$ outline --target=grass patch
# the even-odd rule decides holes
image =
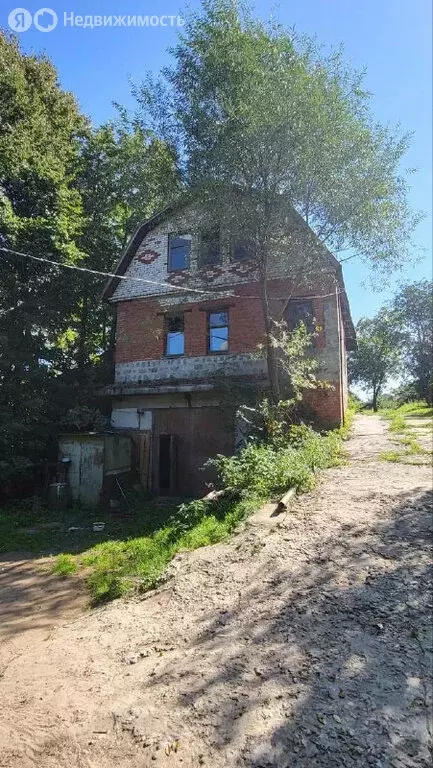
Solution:
[[[389,427],[390,432],[402,434],[409,430],[410,426],[406,422],[403,414],[397,413],[391,417]]]
[[[42,554],[57,554],[51,572],[65,576],[85,568],[87,586],[94,605],[119,597],[132,590],[147,591],[161,582],[165,569],[176,553],[218,543],[228,538],[242,520],[265,501],[276,498],[291,487],[302,493],[312,488],[318,471],[341,462],[342,440],[348,437],[352,421],[350,415],[344,428],[321,435],[305,425],[291,427],[288,443],[281,447],[265,444],[250,443],[234,457],[217,456],[212,462],[218,471],[221,488],[228,489],[228,493],[217,500],[195,500],[186,502],[144,499],[141,495],[130,497],[127,508],[123,513],[74,509],[58,513],[33,509],[31,502],[12,506],[0,512],[0,551],[25,550]],[[92,522],[103,519],[106,527],[103,532],[93,532]]]
[[[54,511],[35,505],[35,501],[31,499],[9,504],[0,509],[0,553],[13,552],[28,552],[39,556],[57,554],[63,552],[74,554],[79,553],[105,540],[115,540],[147,535],[162,527],[177,508],[179,503],[176,499],[163,501],[146,499],[141,493],[129,495],[127,506],[120,512],[101,511],[96,509],[84,509],[77,506],[64,511]],[[104,532],[93,532],[93,522],[102,520],[106,523]]]
[[[400,462],[402,459],[402,453],[395,451],[385,451],[380,454],[380,459],[384,461],[392,462],[397,463],[395,462]]]
[[[404,447],[405,451],[399,451],[395,450],[383,452],[380,457],[385,461],[407,463],[415,463],[410,461],[410,457],[430,455],[431,451],[427,450],[422,446],[417,438],[417,426],[407,421],[408,418],[430,418],[433,412],[432,408],[421,402],[407,403],[395,409],[382,409],[379,414],[389,421],[389,431],[394,434],[399,436],[395,441]],[[423,430],[427,430],[431,429],[431,423],[419,425]]]
[[[72,575],[71,574],[77,571],[77,565],[72,555],[66,554],[62,554],[57,557],[55,562],[51,569],[51,573],[59,575],[64,576]]]
[[[227,538],[242,519],[260,504],[261,500],[255,497],[247,499],[210,501],[195,501],[181,505],[177,514],[172,517],[168,524],[150,536],[141,537],[120,541],[103,542],[90,549],[77,559],[78,565],[92,569],[86,580],[91,596],[91,601],[93,605],[119,597],[133,589],[140,591],[146,591],[155,587],[160,583],[164,570],[177,552],[186,549],[191,550],[217,543]]]
[[[425,455],[429,453],[429,451],[422,447],[416,439],[412,436],[405,436],[398,439],[399,443],[405,446],[409,454],[414,454]]]

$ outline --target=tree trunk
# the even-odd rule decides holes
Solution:
[[[378,392],[375,390],[373,390],[373,398],[372,403],[373,411],[376,412],[377,412],[378,408],[377,401],[378,396]]]
[[[84,373],[88,359],[87,349],[88,345],[87,343],[88,321],[88,297],[84,295],[83,300],[80,322],[77,353],[77,360],[78,378],[80,382],[83,379]]]
[[[275,348],[272,343],[272,319],[270,314],[267,290],[267,279],[266,260],[263,266],[259,271],[260,275],[262,306],[266,337],[265,338],[267,366],[270,390],[270,398],[273,404],[277,404],[280,399],[280,391],[278,373],[278,362]]]

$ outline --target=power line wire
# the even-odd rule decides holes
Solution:
[[[190,287],[175,285],[165,282],[153,281],[148,279],[125,275],[121,275],[63,263],[6,248],[0,246],[0,251],[6,253],[23,257],[28,258],[37,262],[44,263],[60,267],[100,276],[133,281],[171,289],[172,291],[181,290],[190,293],[194,293],[202,295],[217,294],[221,297],[260,300],[261,296],[248,296],[231,293],[224,289],[216,290],[201,290]],[[306,295],[305,298],[312,299],[326,298],[335,296],[336,291],[330,293],[317,295]],[[281,301],[287,301],[287,295],[280,297],[269,297],[270,300]],[[294,300],[304,298],[297,296],[292,296]],[[340,294],[344,292],[340,290],[336,293]]]
[[[132,276],[122,275],[102,271],[59,262],[36,256],[26,253],[17,251],[0,246],[0,251],[31,259],[35,261],[52,265],[63,268],[70,269],[101,276],[134,281],[148,284],[160,287],[165,287],[174,290],[178,289],[184,291],[207,295],[210,291],[206,291],[172,284],[165,282],[160,282]]]

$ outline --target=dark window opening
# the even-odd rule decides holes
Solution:
[[[286,321],[290,330],[294,330],[302,321],[309,333],[315,333],[315,325],[313,305],[313,301],[304,299],[294,299],[289,301],[286,312]]]
[[[172,475],[172,436],[170,435],[164,434],[159,436],[159,487],[160,491],[170,491],[172,483],[171,481]]]
[[[188,234],[179,235],[171,234],[169,236],[169,246],[168,271],[178,271],[186,269],[189,267],[190,254],[191,248],[192,236]]]
[[[202,233],[200,239],[200,249],[199,262],[200,266],[208,266],[220,264],[221,260],[220,241],[220,231],[218,227]]]
[[[249,244],[245,242],[239,241],[233,243],[232,248],[232,261],[240,261],[248,259],[251,256]]]
[[[166,339],[165,352],[167,356],[179,356],[184,354],[184,344],[185,340],[184,333],[184,318],[183,314],[178,314],[176,315],[171,315],[166,318],[166,332],[165,337]]]
[[[225,310],[221,311],[208,313],[208,352],[217,353],[227,352],[229,347],[229,330],[228,311]]]

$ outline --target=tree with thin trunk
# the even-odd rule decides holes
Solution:
[[[399,325],[403,332],[403,356],[405,373],[413,385],[418,397],[425,400],[431,405],[433,401],[433,284],[431,280],[422,280],[417,282],[405,284],[397,293],[392,303],[393,308],[397,315]]]
[[[396,313],[383,309],[374,318],[362,318],[356,326],[358,349],[349,356],[349,379],[350,383],[359,385],[362,389],[370,394],[373,410],[378,411],[378,399],[387,383],[401,370],[403,334],[398,325]]]
[[[181,160],[185,185],[208,203],[211,213],[217,210],[229,239],[247,244],[249,255],[256,264],[262,302],[271,397],[275,402],[279,397],[276,354],[272,345],[273,322],[267,289],[271,276],[270,261],[275,254],[286,260],[289,272],[303,283],[322,270],[330,278],[326,249],[361,257],[378,271],[388,272],[411,258],[411,235],[420,217],[409,208],[407,178],[400,165],[410,139],[397,128],[380,125],[371,114],[371,96],[363,86],[363,75],[346,66],[341,50],[325,56],[315,41],[300,36],[276,23],[265,24],[253,18],[248,8],[234,0],[205,0],[200,11],[191,13],[175,48],[173,65],[165,69],[160,79],[149,78],[134,90],[138,103],[137,121],[150,126],[172,146]],[[302,218],[314,234],[301,224]]]

